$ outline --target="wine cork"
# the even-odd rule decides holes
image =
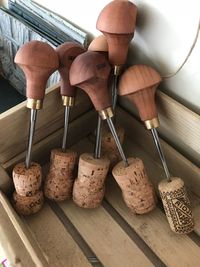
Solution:
[[[25,163],[21,162],[16,165],[13,170],[13,180],[14,184],[17,194],[18,194],[22,196],[32,196],[40,189],[42,180],[42,171],[41,167],[38,163],[32,162],[30,168],[26,170]]]
[[[24,196],[18,195],[16,191],[13,194],[13,203],[14,207],[19,214],[24,215],[29,215],[37,213],[42,207],[44,202],[43,192],[41,191],[37,192],[35,195],[27,197],[28,196]]]
[[[73,201],[79,206],[85,208],[94,208],[98,207],[101,203],[105,193],[105,180],[108,172],[110,161],[106,158],[102,157],[101,159],[94,159],[93,155],[88,153],[83,153],[80,157],[79,161],[78,176],[74,183],[73,190]]]
[[[158,187],[163,204],[168,221],[171,228],[175,233],[182,234],[187,234],[194,230],[194,221],[192,212],[189,199],[188,198],[185,186],[183,180],[177,177],[172,177],[170,183],[166,180],[161,181],[158,186]]]
[[[128,158],[129,167],[125,166],[123,161],[119,162],[113,169],[112,173],[115,179],[119,185],[122,191],[122,195],[125,202],[132,212],[136,214],[143,214],[148,212],[154,209],[156,205],[156,197],[154,189],[152,185],[149,181],[145,170],[143,162],[138,158]]]
[[[61,149],[55,149],[51,151],[51,156],[50,169],[45,181],[44,189],[44,193],[46,197],[52,200],[59,201],[63,201],[67,199],[70,199],[72,195],[72,189],[74,181],[74,177],[73,173],[74,169],[77,159],[77,153],[73,151],[69,151],[64,152],[63,153]]]
[[[107,156],[110,161],[110,171],[120,160],[121,162],[121,157],[119,152],[112,134],[108,128],[103,126],[101,138],[102,154],[103,156]],[[118,126],[117,125],[116,130],[117,134],[119,138],[121,144],[123,144],[124,140],[124,136],[125,132],[123,128]]]

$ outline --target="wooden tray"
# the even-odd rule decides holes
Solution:
[[[11,172],[14,165],[18,162],[24,160],[26,144],[28,124],[28,113],[25,102],[0,115],[0,160],[1,164],[0,173],[1,179],[0,208],[1,212],[0,227],[0,247],[3,251],[2,259],[7,257],[12,266],[36,266],[81,267],[88,266],[125,267],[167,266],[172,267],[199,267],[200,257],[200,177],[199,168],[163,141],[162,142],[169,165],[173,175],[180,175],[185,181],[189,190],[195,216],[195,231],[189,235],[181,236],[174,234],[169,227],[161,204],[152,212],[146,215],[137,216],[132,214],[124,204],[119,188],[111,175],[107,179],[106,195],[100,208],[93,210],[85,210],[78,207],[70,200],[59,204],[50,202],[46,202],[43,209],[39,213],[29,217],[18,216],[8,200],[12,187]],[[44,174],[48,167],[49,152],[52,148],[60,146],[62,134],[63,116],[63,109],[58,91],[59,85],[48,89],[43,111],[39,113],[33,152],[33,158],[44,165]],[[159,181],[165,177],[150,135],[136,119],[122,108],[118,107],[117,113],[118,121],[126,130],[126,136],[125,149],[128,155],[140,157],[144,160],[149,176],[156,188]],[[69,133],[70,146],[80,153],[87,151],[93,151],[93,147],[91,135],[96,125],[96,114],[93,110],[90,102],[84,94],[79,93],[76,106],[72,112]],[[160,96],[165,105],[164,95]]]

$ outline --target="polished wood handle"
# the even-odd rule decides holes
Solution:
[[[122,75],[119,82],[119,95],[123,96],[127,96],[131,102],[135,104],[139,112],[141,120],[144,121],[150,120],[157,117],[157,111],[155,101],[155,95],[156,89],[162,79],[158,72],[152,68],[146,65],[136,65],[127,69]]]
[[[106,37],[103,35],[99,35],[99,36],[93,39],[93,40],[88,47],[89,52],[90,51],[93,51],[98,52],[105,53],[106,56],[108,53],[108,45]]]
[[[133,37],[135,29],[137,11],[137,7],[130,1],[119,0],[117,1],[113,1],[106,5],[101,12],[98,17],[96,25],[97,29],[103,33],[106,37],[108,43],[109,51],[109,59],[110,63],[116,66],[123,65],[126,61],[128,51],[128,47],[130,42]]]
[[[72,63],[77,56],[84,52],[85,52],[85,50],[82,46],[77,43],[73,42],[66,42],[61,45],[57,47],[56,51],[58,55],[59,61],[59,68],[58,70],[60,74],[61,80],[60,92],[62,96],[75,97],[76,93],[76,87],[72,86],[71,85],[69,81],[69,70],[71,66]]]
[[[111,68],[105,56],[97,52],[87,51],[77,57],[71,65],[70,72],[69,76],[71,85],[76,86],[84,90],[89,96],[96,110],[99,111],[103,110],[106,108],[111,106],[111,100],[108,92],[108,88],[107,84]]]
[[[22,46],[17,52],[14,60],[16,64],[18,64],[23,71],[26,77],[26,97],[32,99],[41,100],[44,98],[46,85],[47,81],[50,76],[59,66],[58,57],[55,51],[49,44],[39,41],[30,41]]]

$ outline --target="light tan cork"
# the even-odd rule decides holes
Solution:
[[[44,189],[44,193],[46,197],[52,200],[57,201],[63,201],[67,199],[70,199],[72,195],[72,189],[74,181],[74,177],[73,173],[77,159],[77,153],[73,151],[69,151],[64,152],[63,153],[61,149],[55,149],[51,151],[51,156],[50,169],[45,181]]]
[[[85,153],[80,156],[79,163],[78,173],[78,177],[75,181],[73,188],[73,201],[79,206],[85,208],[94,208],[98,207],[101,203],[105,193],[105,181],[108,171],[110,162],[105,156],[100,159],[94,159],[93,154]]]
[[[21,196],[15,191],[13,194],[13,204],[15,209],[19,214],[24,215],[30,215],[36,213],[42,208],[44,201],[43,192],[41,191],[37,192],[35,195],[27,197],[28,196]]]
[[[128,158],[129,167],[125,167],[123,160],[117,164],[113,169],[112,173],[115,179],[121,188],[123,197],[126,204],[134,214],[142,214],[147,213],[152,210],[156,207],[156,197],[154,189],[152,185],[149,181],[142,160],[138,158]]]
[[[112,134],[108,128],[109,127],[104,126],[105,127],[102,127],[101,143],[102,149],[102,155],[108,157],[110,161],[110,171],[120,160],[121,162],[121,157],[113,137]],[[119,138],[121,144],[123,144],[124,140],[124,136],[125,132],[123,128],[119,126],[117,126],[116,129],[117,134]]]
[[[13,180],[14,184],[17,194],[18,194],[22,196],[32,196],[40,189],[42,180],[42,171],[41,167],[38,163],[32,162],[30,168],[28,169],[26,169],[24,161],[16,165],[13,170]]]
[[[182,179],[177,177],[172,177],[170,183],[166,180],[164,180],[159,183],[158,187],[163,204],[168,221],[170,226],[172,230],[173,231],[178,234],[187,234],[194,230],[194,220],[190,204],[190,201],[189,201],[184,183]]]

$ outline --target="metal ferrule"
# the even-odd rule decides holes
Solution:
[[[156,118],[158,117],[154,118],[150,120],[144,121],[145,125],[148,130],[159,127],[160,124],[158,118]]]
[[[62,95],[63,106],[71,107],[74,106],[75,102],[75,97],[63,96]]]
[[[27,108],[33,109],[37,110],[42,109],[43,104],[43,100],[27,98]]]
[[[112,107],[109,107],[103,110],[99,111],[99,114],[102,119],[102,120],[106,120],[108,118],[112,118],[114,115]]]
[[[119,76],[120,75],[122,70],[122,66],[121,65],[117,66],[119,65],[116,65],[112,68],[114,68],[113,71],[113,72],[115,76]]]

